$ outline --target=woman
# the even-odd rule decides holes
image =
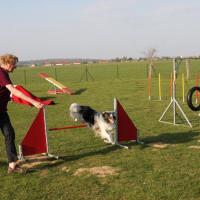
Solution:
[[[9,118],[9,116],[7,112],[7,106],[8,102],[10,99],[10,93],[32,104],[37,108],[39,109],[43,107],[43,104],[30,98],[15,88],[12,83],[9,76],[9,73],[13,72],[16,67],[16,63],[18,62],[18,58],[15,56],[10,54],[7,54],[0,56],[0,128],[5,139],[5,143],[7,156],[9,165],[8,166],[8,173],[18,172],[19,173],[23,173],[23,171],[18,165],[17,167],[16,161],[18,160],[16,148],[15,143],[15,133]]]

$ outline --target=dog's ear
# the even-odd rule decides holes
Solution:
[[[109,117],[109,113],[107,112],[103,112],[102,115],[104,119],[108,119]]]

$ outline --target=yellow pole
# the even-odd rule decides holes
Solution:
[[[160,73],[159,72],[158,77],[159,91],[159,100],[161,100],[161,80]]]
[[[184,89],[184,73],[182,73],[182,92],[183,104],[185,102],[185,98]]]
[[[173,77],[171,72],[170,83],[170,96],[172,100],[172,96],[173,90],[172,92],[173,88],[172,90],[173,85],[172,87],[173,83]]]

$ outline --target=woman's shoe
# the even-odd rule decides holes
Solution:
[[[14,173],[20,173],[21,174],[26,173],[26,170],[16,165],[14,168],[10,168],[9,166],[8,171],[9,174]]]

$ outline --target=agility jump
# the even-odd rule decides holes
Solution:
[[[116,123],[115,121],[116,127],[116,128],[114,132],[114,144],[125,148],[129,148],[128,147],[121,144],[120,144],[121,142],[130,141],[135,141],[139,143],[138,130],[132,121],[127,114],[122,106],[117,99],[114,99],[114,110],[113,112],[116,118]],[[49,131],[56,131],[66,129],[83,128],[88,126],[84,124],[83,125],[73,126],[69,126],[54,128],[50,128]]]
[[[46,123],[45,111],[45,107],[41,108],[43,109],[40,109],[37,115],[28,131],[21,142],[20,141],[19,150],[19,157],[22,161],[24,158],[24,156],[28,156],[32,155],[46,153],[49,157],[53,157],[58,158],[58,156],[53,156],[53,155],[49,153],[48,135],[48,131],[56,131],[65,129],[82,128],[88,126],[84,124],[76,126],[68,126],[48,129]],[[128,147],[120,143],[130,141],[135,141],[139,144],[139,135],[138,130],[122,106],[117,99],[114,99],[114,110],[116,117],[116,128],[114,138],[115,139],[114,144],[124,148],[128,149]]]
[[[71,129],[80,128],[84,128],[88,126],[84,124],[83,125],[69,126],[60,127],[56,128],[49,128],[49,131],[57,131],[67,129]]]
[[[39,76],[44,79],[51,83],[52,85],[53,83],[54,89],[55,90],[48,90],[48,93],[51,94],[61,94],[66,93],[70,95],[74,94],[74,92],[69,88],[59,82],[53,78],[51,77],[46,73],[39,73]]]

